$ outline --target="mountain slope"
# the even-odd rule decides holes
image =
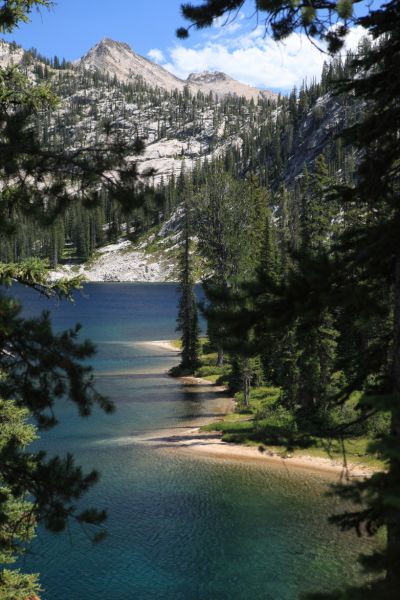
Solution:
[[[104,125],[118,131],[124,140],[139,136],[145,141],[145,153],[137,159],[140,171],[155,169],[154,184],[180,174],[183,165],[187,169],[218,156],[232,155],[229,160],[238,161],[238,172],[269,170],[267,181],[272,185],[284,180],[290,186],[302,172],[304,165],[311,167],[316,157],[329,146],[334,155],[336,144],[334,137],[351,118],[355,109],[349,98],[344,102],[328,93],[326,87],[313,83],[308,90],[302,89],[297,98],[283,96],[275,102],[270,100],[267,92],[263,93],[258,103],[250,103],[254,88],[238,82],[223,73],[191,73],[186,83],[151,61],[134,53],[128,45],[106,38],[100,42],[75,64],[50,61],[33,51],[25,51],[16,45],[0,40],[0,67],[16,63],[33,81],[49,83],[60,98],[59,108],[46,115],[38,115],[37,126],[51,146],[73,149],[104,139]],[[197,94],[201,88],[205,93]]]

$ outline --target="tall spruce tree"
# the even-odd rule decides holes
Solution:
[[[257,267],[257,277],[258,281],[270,281],[273,285],[277,285],[281,275],[279,250],[277,245],[275,227],[273,223],[272,216],[269,210],[265,223],[263,235],[262,246],[259,263]],[[275,332],[270,331],[265,321],[260,320],[256,323],[255,330],[255,335],[259,343],[259,350],[262,361],[265,379],[270,384],[276,384],[277,380],[277,371],[279,368],[279,359],[280,339]],[[254,290],[250,288],[249,293],[253,296]],[[284,369],[284,372],[291,373],[291,371]]]
[[[196,208],[195,220],[196,219],[199,249],[206,262],[206,267],[210,274],[207,281],[203,283],[206,295],[215,287],[226,291],[233,282],[238,273],[243,243],[243,226],[245,222],[243,198],[240,196],[238,184],[231,176],[223,172],[219,164],[213,166],[208,175],[204,184],[194,198],[194,204]],[[222,366],[224,359],[222,340],[225,333],[217,321],[209,321],[208,330],[208,336],[211,342],[217,348],[218,354],[217,365]]]
[[[334,318],[328,308],[322,306],[319,311],[315,305],[310,312],[299,317],[296,323],[296,342],[298,350],[298,364],[299,382],[297,402],[301,415],[318,422],[322,427],[322,420],[327,416],[327,412],[331,381],[336,364],[336,352],[338,332],[335,328]],[[334,217],[338,216],[334,209],[334,200],[330,195],[334,182],[329,176],[327,162],[322,154],[315,161],[314,172],[310,174],[306,171],[303,175],[304,181],[302,187],[301,236],[300,248],[297,254],[297,261],[305,265],[309,259],[317,256],[331,246]]]
[[[191,245],[190,206],[191,204],[189,195],[190,193],[189,185],[184,185],[184,192],[182,230],[182,236],[180,256],[179,290],[180,294],[179,307],[177,321],[177,330],[181,332],[181,345],[182,343],[180,372],[193,373],[199,364],[199,352],[200,348],[199,339],[199,326],[197,300],[194,288],[193,267],[191,253]]]
[[[236,228],[235,251],[240,253],[237,258],[235,268],[225,283],[216,280],[206,284],[206,292],[209,305],[204,309],[210,331],[220,330],[220,345],[231,355],[232,371],[230,379],[230,387],[233,392],[242,391],[242,405],[247,409],[249,405],[251,387],[254,382],[262,380],[261,358],[255,347],[255,332],[254,323],[244,324],[243,314],[251,312],[252,302],[251,296],[242,289],[243,281],[252,282],[261,259],[270,250],[265,248],[264,237],[269,231],[270,216],[268,206],[268,195],[266,189],[260,186],[255,176],[251,176],[248,180],[236,184],[236,201],[231,197],[223,210],[226,211],[226,218],[238,223],[239,218],[241,232]],[[220,197],[221,204],[227,201]]]

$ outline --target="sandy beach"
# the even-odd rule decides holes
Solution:
[[[218,394],[218,409],[213,417],[205,417],[196,421],[196,427],[190,424],[179,428],[163,429],[141,437],[140,442],[156,446],[165,451],[177,451],[194,456],[234,461],[251,462],[265,467],[278,466],[290,469],[300,469],[318,473],[323,473],[343,479],[365,478],[371,475],[375,470],[363,465],[355,464],[345,464],[341,461],[327,457],[316,457],[305,454],[283,457],[263,446],[249,446],[224,442],[219,432],[207,432],[201,431],[200,427],[223,418],[227,414],[233,411],[235,403],[234,399],[228,395],[220,395],[228,390],[222,386],[218,386],[206,379],[190,376],[178,378],[184,386],[193,387],[198,386],[198,391],[204,392],[204,388],[209,388],[211,394]],[[169,340],[158,341],[140,342],[141,345],[173,351],[180,352]]]
[[[291,469],[299,469],[317,473],[323,473],[343,479],[365,478],[371,475],[375,471],[362,465],[352,464],[345,465],[340,461],[327,458],[304,455],[298,455],[290,457],[284,457],[265,448],[261,449],[257,446],[248,446],[223,442],[219,432],[202,432],[199,427],[192,427],[188,426],[177,429],[172,429],[156,431],[140,440],[144,443],[156,446],[164,451],[177,451],[194,456],[240,462],[251,462],[266,467],[276,466]]]

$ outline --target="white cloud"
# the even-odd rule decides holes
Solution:
[[[320,78],[323,62],[330,58],[311,44],[304,34],[294,33],[282,42],[276,43],[269,37],[264,37],[264,28],[260,26],[239,35],[233,35],[243,28],[241,23],[233,23],[223,26],[219,23],[211,32],[211,36],[202,43],[191,48],[180,44],[168,50],[168,60],[162,61],[157,55],[157,62],[162,62],[163,66],[184,80],[191,72],[208,71],[222,71],[240,81],[257,87],[289,90],[295,85],[299,87],[304,79]],[[361,26],[351,30],[346,42],[346,48],[355,48],[365,31]],[[153,53],[160,51],[150,50],[149,57]]]
[[[165,63],[166,60],[164,54],[160,49],[155,48],[150,50],[147,54],[151,60],[152,60],[157,63]]]
[[[230,14],[223,16],[215,18],[213,22],[212,27],[217,33],[226,34],[232,33],[242,27],[244,21],[246,17],[245,13],[243,11],[239,11],[239,13],[235,13],[233,17]]]

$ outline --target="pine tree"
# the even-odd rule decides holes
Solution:
[[[242,391],[242,403],[245,408],[249,407],[251,385],[257,380],[262,381],[260,353],[256,351],[254,323],[245,322],[244,314],[251,311],[253,300],[247,288],[241,287],[244,281],[253,283],[260,260],[265,251],[263,236],[267,233],[270,216],[267,203],[267,191],[260,187],[255,177],[251,177],[248,181],[237,185],[237,199],[234,203],[231,196],[226,213],[226,220],[241,218],[241,232],[236,228],[235,251],[239,251],[234,274],[224,285],[216,279],[207,283],[206,292],[209,303],[205,311],[210,331],[219,331],[219,342],[223,350],[227,350],[230,354],[233,368],[230,380],[230,388],[234,391]],[[213,251],[208,247],[208,253]],[[222,205],[224,200],[220,198]]]

